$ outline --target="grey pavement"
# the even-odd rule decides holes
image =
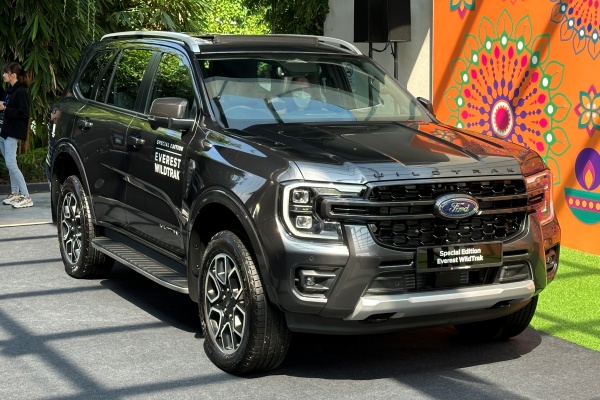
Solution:
[[[48,190],[48,185],[43,182],[38,184],[32,184],[28,185],[28,189],[33,200],[35,206],[21,209],[16,209],[9,205],[0,204],[0,227],[19,226],[25,225],[44,224],[51,223],[50,200],[50,196]],[[0,199],[4,200],[7,196],[9,192],[9,188],[5,185],[0,185]]]
[[[267,374],[242,378],[229,375],[214,367],[205,355],[196,305],[185,295],[165,289],[118,263],[107,279],[75,280],[65,273],[59,251],[55,224],[37,222],[45,218],[24,218],[21,223],[0,228],[0,399],[356,399],[481,399],[485,400],[516,399],[600,399],[600,353],[587,349],[528,328],[524,333],[506,342],[486,344],[461,342],[451,327],[413,330],[392,334],[365,336],[332,336],[295,334],[288,356],[278,369]],[[43,208],[42,193],[36,207]]]

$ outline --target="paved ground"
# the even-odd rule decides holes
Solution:
[[[17,209],[0,203],[0,227],[41,224],[45,224],[51,222],[50,204],[50,197],[48,191],[48,186],[45,182],[38,184],[31,184],[27,186],[35,206],[27,208]],[[4,200],[8,194],[10,188],[5,185],[0,185],[0,200]]]
[[[0,399],[345,399],[544,399],[600,399],[600,354],[531,329],[505,343],[471,344],[458,341],[452,328],[421,329],[386,335],[349,337],[310,335],[295,335],[289,354],[280,368],[264,376],[241,378],[228,375],[215,368],[205,356],[195,304],[186,296],[166,290],[118,263],[109,278],[100,280],[76,280],[65,275],[58,249],[55,225],[38,223],[51,216],[42,206],[48,195],[40,194],[35,207],[15,213],[0,208],[0,227],[10,220],[12,226],[0,228]],[[22,222],[14,224],[7,215],[18,215]],[[33,213],[37,206],[41,215],[26,215],[23,211]]]

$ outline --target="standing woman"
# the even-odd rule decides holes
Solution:
[[[11,62],[4,67],[3,79],[10,84],[5,96],[4,101],[0,101],[0,109],[4,114],[4,122],[0,134],[0,149],[4,157],[9,174],[11,187],[11,193],[2,203],[6,205],[11,205],[15,208],[23,208],[33,206],[33,202],[29,194],[25,180],[22,173],[18,167],[16,158],[18,145],[18,140],[25,140],[27,136],[30,108],[30,101],[24,80],[24,72],[22,66],[16,62]]]

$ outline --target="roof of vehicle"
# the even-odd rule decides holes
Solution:
[[[102,37],[102,41],[120,39],[161,39],[179,42],[186,46],[194,53],[205,53],[258,52],[284,52],[288,51],[297,52],[323,52],[361,55],[361,51],[352,44],[340,39],[322,36],[272,34],[274,35],[240,35],[218,34],[192,34],[164,31],[129,31],[108,34]]]

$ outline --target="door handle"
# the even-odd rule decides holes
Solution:
[[[145,139],[135,136],[128,136],[127,139],[127,144],[136,148],[140,148],[141,146],[145,144]]]
[[[79,129],[83,131],[88,130],[93,127],[93,122],[92,122],[88,119],[84,117],[85,118],[79,119],[78,124]]]

